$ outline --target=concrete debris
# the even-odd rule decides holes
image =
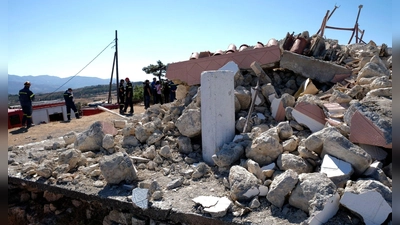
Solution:
[[[392,75],[391,50],[384,45],[378,46],[373,42],[343,46],[334,41],[315,36],[310,38],[305,31],[303,39],[316,43],[313,48],[303,51],[286,46],[287,42],[279,41],[282,55],[278,64],[264,64],[246,59],[246,67],[242,67],[234,56],[241,51],[227,54],[234,61],[218,61],[219,55],[190,60],[193,67],[202,77],[200,88],[200,77],[192,78],[186,74],[186,80],[177,81],[177,100],[171,103],[153,105],[142,114],[127,120],[98,121],[82,133],[70,132],[61,137],[21,146],[10,146],[8,153],[8,175],[17,179],[45,180],[47,185],[78,185],[85,180],[90,178],[90,184],[109,194],[107,189],[118,190],[122,186],[132,191],[132,204],[141,210],[161,208],[166,211],[181,210],[193,215],[193,208],[183,198],[187,196],[196,204],[195,214],[209,214],[214,218],[224,217],[229,214],[242,223],[263,224],[270,223],[283,224],[287,223],[330,224],[340,221],[340,216],[349,212],[354,223],[358,218],[368,224],[382,224],[392,211]],[[105,224],[149,224],[141,216],[122,221],[127,216],[115,211],[104,217]],[[135,185],[142,177],[157,179],[158,184],[153,187],[150,183]],[[200,71],[207,63],[220,70]],[[252,93],[257,86],[260,90],[252,106]],[[256,48],[250,47],[242,52],[256,51],[261,53],[262,45]],[[352,211],[338,213],[340,204]],[[112,198],[125,198],[130,194],[116,194]],[[57,197],[46,194],[48,201],[57,201]],[[190,222],[174,218],[182,224],[194,224]],[[176,76],[183,67],[175,67]],[[262,219],[266,215],[279,215],[268,217],[268,222]],[[196,60],[204,63],[195,68]],[[51,212],[50,203],[45,209]],[[211,180],[217,184],[209,187]],[[211,221],[198,221],[207,224]]]
[[[221,217],[225,216],[229,208],[231,207],[232,203],[227,197],[223,197],[205,196],[200,196],[193,199],[191,200],[197,204],[198,204],[202,205],[204,212],[208,213],[213,217]]]
[[[392,208],[389,205],[378,192],[373,190],[370,190],[362,193],[357,194],[350,192],[345,192],[342,197],[340,201],[341,204],[350,210],[354,212],[362,217],[365,224],[372,225],[379,225],[383,223],[387,219],[388,215],[392,212]]]

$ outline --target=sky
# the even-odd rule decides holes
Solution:
[[[182,0],[148,0],[144,1],[122,0],[71,0],[65,1],[43,0],[8,0],[8,74],[23,76],[51,75],[66,78],[74,75],[111,79],[115,48],[115,30],[118,35],[118,72],[120,80],[128,76],[131,81],[142,81],[155,77],[142,71],[142,68],[161,60],[165,64],[188,60],[192,52],[226,50],[231,43],[238,47],[242,44],[255,45],[258,41],[265,44],[272,38],[279,40],[284,38],[288,32],[298,34],[307,30],[311,36],[317,32],[327,11],[332,12],[335,6],[339,6],[326,24],[330,27],[353,28],[357,17],[359,5],[363,5],[358,22],[360,29],[365,31],[363,40],[368,43],[371,39],[378,45],[386,44],[392,47],[392,1],[386,0],[312,0],[306,1],[292,0],[280,1],[258,0],[204,0],[200,1]],[[347,45],[352,32],[325,29],[324,36],[331,39],[337,39],[341,45]],[[117,75],[114,69],[113,81]],[[351,43],[355,43],[354,37]]]

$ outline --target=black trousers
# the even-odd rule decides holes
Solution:
[[[32,125],[32,106],[22,106],[23,115],[22,120],[22,126],[26,126],[24,125],[26,124],[28,128]]]
[[[77,111],[75,104],[66,104],[67,114],[67,116],[70,116],[71,112],[71,108],[73,110],[76,115]]]
[[[126,100],[124,108],[124,112],[126,112],[128,107],[130,107],[130,113],[133,113],[134,112],[133,105],[133,99],[131,98],[126,98]]]

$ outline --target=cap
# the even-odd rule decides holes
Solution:
[[[129,78],[127,77],[124,79],[127,81],[129,81]]]
[[[23,84],[26,86],[30,86],[32,84],[28,81],[27,81]]]

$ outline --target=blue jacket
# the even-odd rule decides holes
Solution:
[[[25,86],[24,88],[19,91],[19,99],[21,106],[32,106],[32,101],[33,101],[35,96],[32,91],[29,90],[29,87]]]

